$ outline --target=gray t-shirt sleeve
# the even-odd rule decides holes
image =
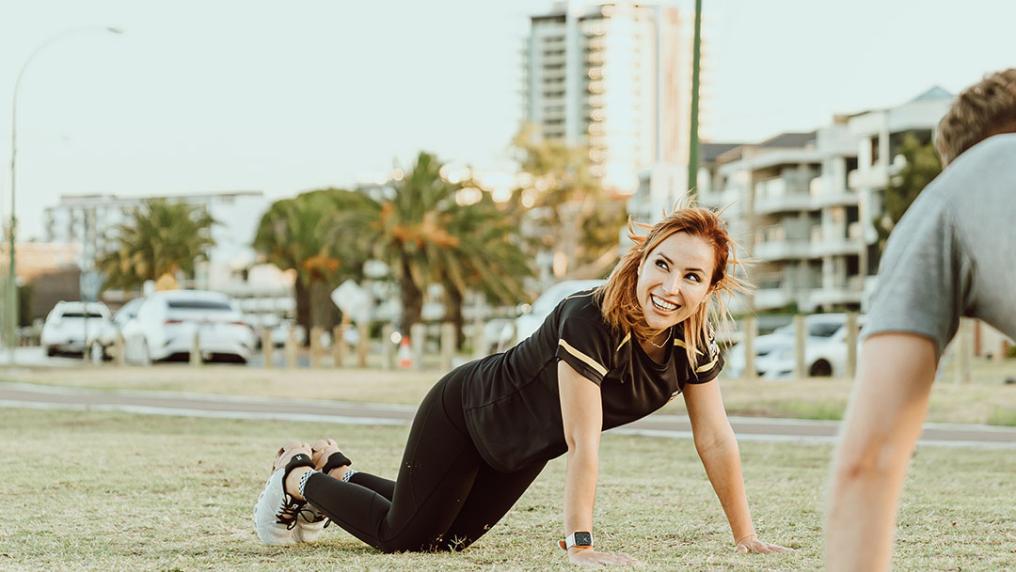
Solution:
[[[957,331],[959,320],[969,306],[972,263],[965,249],[946,203],[934,197],[920,197],[908,211],[893,232],[880,264],[877,286],[873,294],[864,333],[865,337],[878,333],[893,332],[915,333],[934,340],[939,356]]]

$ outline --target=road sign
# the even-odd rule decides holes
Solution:
[[[369,320],[371,301],[369,293],[352,280],[347,280],[334,290],[330,296],[332,300],[341,311],[355,322],[362,323]]]

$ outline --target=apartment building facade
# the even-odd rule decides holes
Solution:
[[[749,279],[757,287],[753,294],[738,301],[736,310],[770,311],[789,310],[808,312],[864,308],[874,284],[878,263],[876,219],[882,215],[882,195],[892,175],[903,166],[896,154],[906,133],[928,142],[938,121],[948,108],[952,95],[939,88],[934,88],[897,107],[834,117],[830,124],[810,133],[785,133],[759,143],[738,146],[701,165],[699,203],[722,209],[743,256],[753,259]]]

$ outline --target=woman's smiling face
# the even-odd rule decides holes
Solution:
[[[648,325],[655,330],[663,330],[680,323],[695,313],[710,291],[710,280],[713,275],[715,263],[714,248],[701,237],[678,231],[659,243],[655,249],[647,256],[641,267],[636,287],[636,295]]]

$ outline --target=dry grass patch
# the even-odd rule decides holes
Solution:
[[[336,436],[361,470],[394,475],[407,429],[134,416],[123,414],[7,410],[0,431],[0,453],[7,462],[0,466],[0,494],[7,516],[0,525],[0,568],[7,570],[409,570],[530,570],[565,569],[564,558],[553,542],[560,533],[563,459],[554,460],[503,522],[463,554],[382,555],[333,527],[319,544],[287,548],[262,547],[250,526],[250,508],[267,473],[272,451],[286,437]],[[757,525],[764,538],[799,548],[795,553],[765,557],[737,555],[732,549],[726,524],[690,441],[606,435],[604,440],[596,525],[599,546],[636,555],[649,570],[820,570],[820,491],[827,472],[829,447],[744,443],[743,447],[747,485]],[[913,464],[901,524],[896,570],[1001,570],[1016,560],[1016,523],[1012,520],[1016,462],[1010,452],[922,448]]]

